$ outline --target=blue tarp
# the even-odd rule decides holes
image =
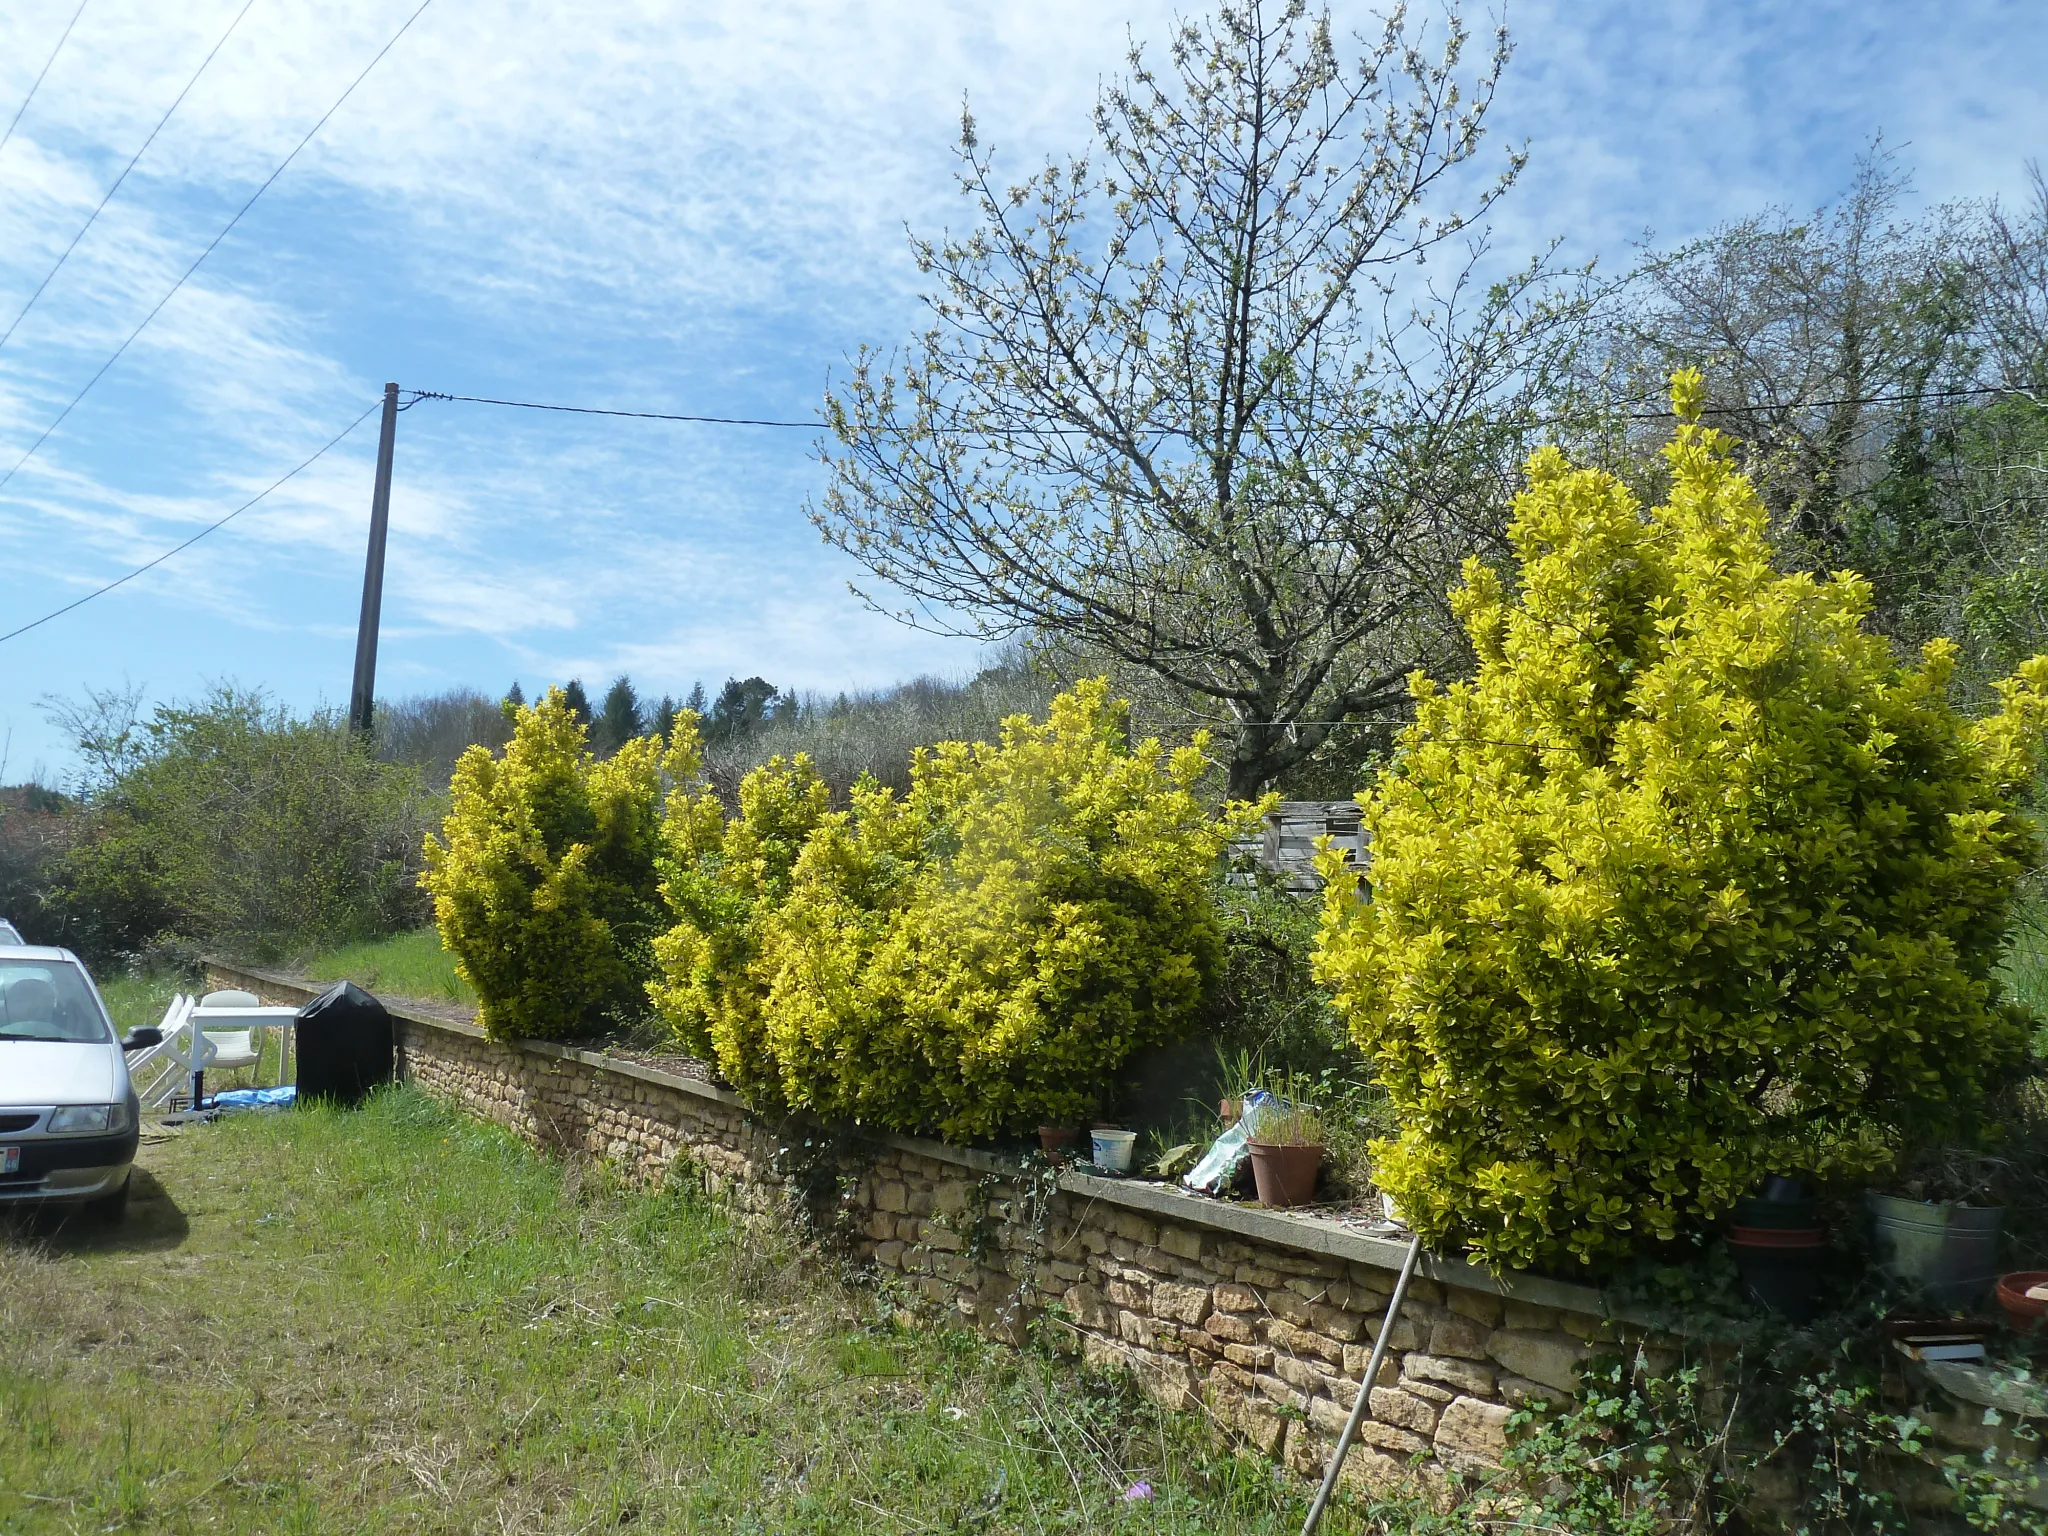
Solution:
[[[295,1084],[278,1087],[228,1090],[212,1096],[209,1102],[212,1107],[222,1110],[256,1110],[289,1107],[295,1103],[297,1090]]]

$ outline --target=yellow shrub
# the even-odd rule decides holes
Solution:
[[[777,757],[745,776],[739,790],[740,814],[728,824],[710,787],[693,781],[695,762],[674,764],[677,787],[670,792],[661,828],[660,891],[675,922],[653,942],[658,971],[648,986],[649,996],[684,1048],[717,1063],[726,1079],[758,1108],[781,1108],[779,1073],[768,1053],[763,1012],[767,989],[762,959],[764,927],[788,894],[791,871],[806,840],[829,809],[829,790],[804,754],[790,761]]]
[[[1939,641],[1910,669],[1862,627],[1871,596],[1861,577],[1786,575],[1773,568],[1763,510],[1718,433],[1696,426],[1697,376],[1679,376],[1670,500],[1645,515],[1621,484],[1547,449],[1532,458],[1511,533],[1522,582],[1511,599],[1496,574],[1473,562],[1455,602],[1480,658],[1475,681],[1441,688],[1416,675],[1417,719],[1364,804],[1374,843],[1367,893],[1330,858],[1319,966],[1403,1118],[1401,1135],[1379,1146],[1377,1177],[1428,1239],[1472,1241],[1489,1261],[1517,1266],[1612,1257],[1714,1219],[1767,1173],[1869,1167],[1899,1135],[1951,1135],[2022,1046],[2026,1027],[1993,978],[2016,880],[2035,855],[2034,832],[2017,808],[2048,711],[2048,658],[2036,658],[2004,687],[2005,712],[1973,725],[1946,701],[1952,648]]]
[[[949,743],[918,756],[908,797],[863,784],[848,810],[833,813],[807,764],[770,764],[743,785],[741,812],[711,852],[695,801],[671,802],[671,857],[664,889],[680,922],[658,945],[665,974],[653,994],[686,1043],[711,1046],[722,1071],[756,1103],[800,1107],[826,1117],[965,1138],[1084,1118],[1103,1103],[1133,1052],[1178,1037],[1195,1021],[1217,971],[1221,938],[1206,883],[1219,852],[1261,809],[1243,806],[1221,820],[1208,816],[1193,788],[1206,767],[1200,745],[1169,754],[1155,742],[1126,746],[1124,707],[1099,679],[1055,700],[1047,724],[1012,718],[997,745]]]
[[[480,746],[470,747],[456,767],[443,840],[428,836],[422,887],[433,895],[441,939],[478,995],[480,1020],[494,1038],[571,1038],[593,1034],[637,1010],[648,963],[644,952],[658,915],[654,874],[661,748],[652,738],[627,743],[610,761],[596,763],[584,749],[584,730],[557,688],[520,713],[502,759]]]

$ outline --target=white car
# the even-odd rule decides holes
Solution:
[[[0,918],[0,946],[23,946],[25,942],[20,933],[10,922]]]
[[[143,1027],[118,1040],[105,1005],[82,962],[67,949],[24,946],[0,947],[0,1205],[27,1202],[87,1202],[97,1214],[116,1219],[124,1209],[138,1136],[139,1107],[124,1053],[161,1043],[160,1030]]]

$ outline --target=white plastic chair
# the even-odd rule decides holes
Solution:
[[[259,1065],[268,1031],[266,1025],[242,1030],[204,1030],[214,1049],[209,1069],[224,1071]],[[261,1006],[259,998],[244,990],[221,990],[206,994],[198,1003],[200,1009],[229,1008],[256,1008]]]

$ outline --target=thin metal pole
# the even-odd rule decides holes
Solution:
[[[1328,1465],[1322,1485],[1307,1514],[1300,1536],[1312,1536],[1319,1525],[1336,1486],[1343,1463],[1354,1440],[1368,1406],[1370,1393],[1386,1354],[1391,1333],[1421,1252],[1421,1238],[1418,1234],[1412,1239],[1386,1314],[1376,1340],[1353,1406]]]
[[[389,506],[399,388],[395,382],[388,382],[385,388],[355,664],[348,721],[352,731],[367,738],[372,732],[374,689]]]

